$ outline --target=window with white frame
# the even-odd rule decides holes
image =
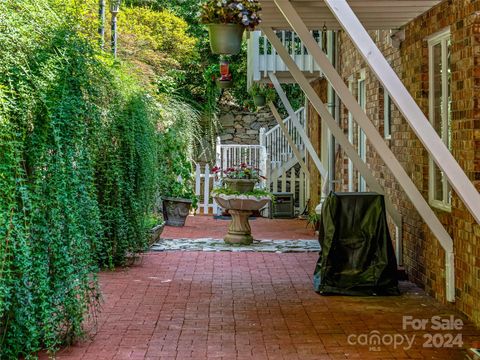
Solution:
[[[352,160],[349,157],[348,162],[348,191],[353,193],[354,189],[354,169]],[[349,110],[348,115],[348,138],[349,142],[353,145],[354,141],[354,121],[353,116]],[[348,86],[349,90],[353,95],[354,89],[354,79],[353,74],[348,80]]]
[[[365,113],[366,111],[366,77],[365,70],[362,70],[359,75],[358,84],[357,83],[358,88],[357,92],[358,99],[358,103]],[[358,153],[361,159],[366,163],[366,153],[367,149],[366,142],[366,135],[363,130],[359,128],[358,135]],[[358,177],[358,192],[366,192],[366,182],[359,172]]]
[[[428,38],[429,70],[429,117],[432,125],[447,147],[451,150],[451,94],[450,87],[451,81],[450,58],[450,31],[447,29]],[[451,207],[451,188],[445,175],[430,157],[429,162],[429,200],[431,205],[438,208],[449,211]]]
[[[385,88],[384,91],[384,138],[388,140],[389,139],[391,139],[391,128],[392,108],[392,102],[388,92]]]

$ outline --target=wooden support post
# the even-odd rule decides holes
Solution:
[[[206,215],[210,214],[209,213],[209,209],[210,187],[210,172],[209,165],[207,164],[205,165],[204,184],[204,192],[203,213]]]
[[[201,171],[200,164],[197,163],[196,165],[195,178],[195,194],[199,200],[201,193]],[[196,211],[197,214],[200,214],[200,209],[201,205],[199,203]]]

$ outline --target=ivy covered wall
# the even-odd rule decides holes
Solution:
[[[86,316],[94,315],[101,297],[96,278],[98,268],[123,265],[136,253],[146,248],[145,220],[152,208],[162,175],[157,167],[165,115],[168,111],[168,99],[157,98],[147,93],[142,82],[131,75],[128,66],[117,63],[97,48],[97,40],[90,37],[96,33],[96,22],[91,20],[88,13],[98,1],[83,2],[52,0],[22,0],[0,2],[0,132],[0,359],[33,358],[41,348],[52,352],[83,335]],[[188,111],[184,117],[192,119]]]

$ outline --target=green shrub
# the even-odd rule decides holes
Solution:
[[[44,0],[0,1],[0,12],[3,16],[0,28],[0,164],[0,291],[0,358],[31,357],[42,348],[52,352],[83,335],[85,316],[94,314],[100,296],[96,276],[99,265],[111,266],[125,263],[127,256],[144,249],[146,242],[144,221],[152,206],[157,185],[157,122],[160,117],[160,109],[157,103],[140,89],[135,80],[124,75],[126,70],[101,57],[65,9],[65,2]]]
[[[192,165],[194,150],[194,144],[198,144],[199,118],[199,114],[190,106],[175,100],[171,100],[164,104],[163,115],[163,122],[167,127],[167,129],[158,133],[159,146],[158,153],[158,192],[160,196],[167,197],[172,197],[192,199],[194,208],[197,204],[197,198],[194,191],[194,180],[193,176]]]

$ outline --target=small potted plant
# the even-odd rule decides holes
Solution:
[[[253,30],[261,21],[259,13],[261,9],[260,4],[258,0],[208,0],[202,5],[201,18],[201,22],[207,25],[209,29],[210,43],[212,52],[216,54],[234,55],[240,52],[244,29],[249,29]]]
[[[320,215],[315,212],[310,212],[308,215],[307,222],[307,226],[310,225],[312,226],[315,231],[318,231],[320,226]]]
[[[179,227],[184,226],[187,217],[190,213],[192,207],[195,208],[197,204],[197,198],[194,192],[194,181],[191,163],[180,146],[177,138],[178,134],[173,129],[165,132],[161,139],[163,149],[159,154],[159,165],[160,175],[158,179],[159,184],[158,188],[160,196],[162,200],[163,215],[166,225]]]
[[[264,84],[255,83],[251,86],[250,91],[250,95],[252,96],[254,104],[257,107],[261,107],[265,106],[267,102],[272,101],[275,99],[275,91],[272,86],[271,86]]]
[[[260,173],[259,169],[248,165],[245,163],[243,163],[238,166],[229,168],[224,171],[223,176],[223,183],[225,187],[233,192],[242,194],[252,192],[255,186],[261,179],[266,179]],[[216,167],[211,170],[215,173],[221,172],[219,168]]]
[[[162,215],[155,212],[146,217],[145,224],[146,229],[149,234],[149,245],[151,245],[159,241],[165,225],[165,222]]]

